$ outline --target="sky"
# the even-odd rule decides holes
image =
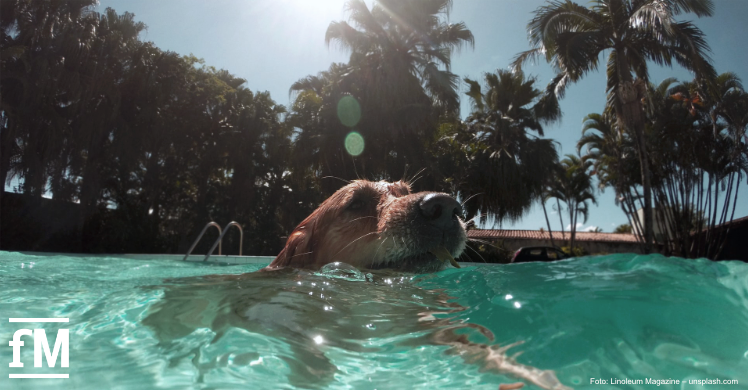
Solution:
[[[342,0],[100,0],[99,11],[110,7],[121,13],[128,11],[149,27],[140,39],[154,42],[159,48],[185,55],[191,54],[204,59],[206,64],[229,72],[247,80],[246,87],[254,91],[268,91],[276,102],[290,106],[289,88],[292,83],[304,77],[328,69],[332,62],[347,62],[349,54],[334,46],[327,47],[323,38],[331,21],[348,20]],[[455,0],[449,16],[450,22],[464,22],[475,36],[475,46],[453,54],[451,71],[459,76],[480,80],[484,73],[506,68],[518,52],[529,49],[526,26],[536,8],[544,4],[542,0]],[[711,56],[717,72],[734,71],[748,86],[748,51],[743,44],[736,44],[747,36],[748,0],[715,0],[716,11],[712,17],[699,19],[693,14],[680,15],[678,20],[692,20],[705,33],[712,50]],[[545,136],[558,141],[559,155],[576,154],[576,143],[581,136],[582,120],[588,113],[601,113],[605,105],[605,69],[587,75],[582,81],[568,87],[561,106],[564,115],[561,123],[545,127]],[[578,230],[598,228],[610,233],[620,224],[628,223],[625,214],[615,204],[613,190],[597,194],[597,205],[590,204],[589,218]],[[503,223],[503,229],[538,229],[547,227],[541,206],[535,206],[523,219],[513,224]],[[693,75],[681,68],[661,68],[651,65],[650,78],[655,84],[668,77],[691,81]],[[538,87],[543,88],[550,80],[553,73],[549,65],[543,62],[524,66],[525,73],[538,77]],[[741,186],[735,218],[748,215],[748,187],[744,180]],[[552,230],[560,230],[562,223],[548,204]],[[461,116],[466,117],[469,112],[467,98],[463,98]],[[564,228],[568,228],[568,215],[564,214]],[[467,87],[463,84],[460,92],[465,92]]]

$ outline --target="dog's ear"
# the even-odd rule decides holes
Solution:
[[[289,237],[283,249],[273,261],[264,270],[273,270],[287,267],[300,268],[304,268],[314,263],[313,232],[313,226],[306,225],[302,224],[295,229]]]
[[[263,270],[268,271],[287,267],[300,268],[315,268],[321,246],[320,242],[324,240],[326,233],[331,227],[349,196],[352,188],[348,186],[338,191],[324,202],[310,215],[295,228],[289,237],[284,248],[276,258]]]

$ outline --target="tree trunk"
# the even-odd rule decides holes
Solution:
[[[6,119],[6,127],[0,131],[0,181],[2,184],[2,188],[0,191],[0,199],[5,187],[8,173],[10,169],[11,155],[13,151],[12,145],[16,143],[15,135],[12,126],[16,125],[13,117]]]
[[[101,187],[101,176],[97,158],[93,156],[98,152],[89,152],[89,158],[87,159],[82,180],[80,192],[80,209],[81,213],[79,223],[82,228],[88,219],[94,214],[99,200],[99,191]]]
[[[651,253],[653,249],[653,225],[651,185],[649,164],[644,135],[644,120],[641,103],[641,99],[645,96],[645,85],[642,79],[638,79],[632,82],[628,66],[625,67],[622,74],[625,80],[618,86],[616,113],[619,125],[627,129],[634,134],[638,151],[642,181],[644,204],[644,219],[645,253]]]
[[[550,236],[551,245],[555,248],[555,245],[552,233],[551,227],[547,213],[547,211],[545,205],[545,201],[541,199],[541,205],[542,203],[545,219],[548,227],[548,231]]]
[[[143,182],[143,189],[146,195],[146,202],[145,206],[148,210],[152,209],[156,210],[164,183],[165,184],[163,180],[160,180],[161,168],[159,163],[160,155],[160,140],[156,142],[156,143],[147,162],[145,176]]]
[[[643,131],[639,130],[638,141],[640,163],[643,187],[644,205],[644,219],[645,241],[645,249],[646,253],[651,253],[653,250],[653,220],[652,197],[650,174],[648,159],[646,153],[646,146],[644,140]]]
[[[24,149],[23,157],[25,171],[24,175],[23,192],[36,200],[40,201],[44,193],[46,181],[45,172],[45,160],[46,144],[47,140],[43,136],[43,125],[35,121],[31,124],[27,143]]]
[[[565,236],[565,231],[563,221],[562,214],[560,206],[560,203],[558,198],[556,198],[557,208],[561,225],[562,237],[562,242],[566,239]]]
[[[575,216],[576,212],[575,208],[571,205],[567,205],[569,209],[570,215],[570,253],[573,257],[574,253],[575,234],[576,230],[576,218]]]

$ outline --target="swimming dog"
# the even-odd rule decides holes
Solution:
[[[392,183],[357,180],[343,187],[327,199],[308,217],[297,226],[290,235],[284,248],[266,270],[273,270],[285,267],[318,269],[328,263],[343,262],[360,269],[376,269],[385,268],[417,272],[433,272],[445,268],[450,264],[459,267],[454,258],[459,257],[466,245],[465,225],[461,217],[462,211],[460,203],[446,193],[428,192],[412,193],[408,183],[401,181]]]
[[[371,339],[396,339],[396,348],[407,350],[427,345],[447,346],[446,353],[459,355],[465,362],[477,365],[482,369],[510,375],[547,389],[560,390],[569,389],[560,383],[553,372],[523,365],[504,353],[515,345],[487,345],[495,339],[489,328],[457,318],[466,309],[442,290],[419,287],[400,275],[404,272],[427,273],[458,265],[455,260],[465,249],[466,236],[460,203],[447,194],[435,192],[413,193],[406,182],[387,183],[358,180],[350,183],[333,194],[291,232],[282,251],[262,272],[228,276],[220,275],[182,280],[165,287],[164,298],[150,309],[144,323],[152,328],[160,342],[169,345],[199,328],[209,328],[216,334],[211,343],[218,342],[229,329],[237,328],[283,341],[288,349],[269,352],[287,363],[289,383],[296,387],[323,388],[334,381],[338,368],[324,353],[331,348],[346,350],[364,358],[367,354],[380,352],[382,348],[372,345]],[[500,389],[519,389],[524,383],[501,384]]]

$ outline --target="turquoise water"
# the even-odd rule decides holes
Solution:
[[[0,388],[131,389],[329,388],[334,389],[497,389],[499,384],[517,382],[518,378],[493,370],[475,350],[452,348],[443,341],[460,334],[468,345],[506,346],[522,341],[504,352],[519,364],[554,371],[561,383],[572,388],[639,389],[748,389],[748,264],[647,256],[619,255],[579,258],[560,262],[468,267],[429,275],[365,274],[339,267],[316,273],[292,271],[232,278],[206,275],[236,275],[257,270],[259,265],[217,266],[166,260],[137,260],[103,257],[34,256],[0,251]],[[13,353],[7,342],[21,325],[7,321],[16,317],[68,317],[69,324],[45,324],[48,336],[60,328],[70,329],[69,368],[33,368],[33,343],[29,336],[21,353],[25,368],[8,368]],[[590,384],[590,378],[622,380],[670,379],[685,380],[681,385]],[[69,373],[70,379],[8,379],[8,373]],[[706,379],[737,380],[739,384],[703,385],[687,382]]]

